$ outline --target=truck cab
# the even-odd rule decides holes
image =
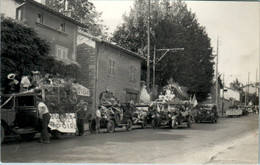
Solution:
[[[36,99],[37,95],[34,93],[18,93],[20,94],[15,94],[1,95],[1,142],[4,142],[3,141],[6,136],[13,135],[19,135],[23,138],[33,138],[36,133],[39,132],[39,128],[40,126],[38,120],[39,115],[37,110],[37,106]]]

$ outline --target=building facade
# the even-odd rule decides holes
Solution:
[[[77,61],[81,66],[82,75],[80,77],[80,83],[88,87],[90,90],[92,98],[93,108],[96,108],[99,103],[99,98],[101,93],[105,91],[109,91],[114,93],[116,97],[121,103],[128,102],[132,100],[139,103],[139,95],[141,80],[141,63],[145,58],[134,53],[121,47],[105,41],[103,41],[93,37],[84,35],[85,39],[78,47]]]
[[[67,61],[71,62],[72,61],[76,62],[76,58],[77,32],[77,26],[86,26],[74,20],[73,19],[53,10],[42,4],[32,0],[26,0],[20,5],[16,9],[16,19],[35,29],[41,38],[44,39],[50,43],[50,55],[54,57],[58,60]]]
[[[13,18],[11,19],[16,19],[16,11],[17,7],[19,7],[23,2],[23,0],[1,0],[1,15],[5,16],[6,17]]]
[[[240,96],[241,96],[240,92],[234,89],[228,88],[229,87],[224,87],[224,91],[222,88],[221,91],[221,95],[219,95],[223,98],[228,99],[226,100],[232,99],[238,101],[242,100],[241,99]]]

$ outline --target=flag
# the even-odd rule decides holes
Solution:
[[[198,105],[197,99],[196,98],[196,94],[194,94],[193,99],[193,106],[196,107],[194,106]]]

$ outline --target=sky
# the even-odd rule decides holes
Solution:
[[[249,82],[259,81],[260,74],[259,67],[259,40],[260,36],[259,31],[260,14],[259,9],[260,9],[259,2],[224,1],[186,1],[189,9],[196,14],[199,24],[205,27],[209,37],[211,40],[211,45],[214,50],[214,54],[217,54],[217,38],[219,38],[219,45],[218,54],[219,60],[218,71],[222,76],[222,80],[224,74],[225,83],[226,87],[231,82],[237,78],[241,82],[246,85],[249,76]],[[123,13],[129,13],[130,9],[133,5],[134,0],[90,0],[95,6],[98,12],[103,12],[101,19],[103,19],[105,25],[109,28],[109,32],[112,33],[116,28],[119,25],[123,22],[122,17]]]

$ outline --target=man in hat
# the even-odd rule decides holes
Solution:
[[[4,93],[9,94],[10,94],[14,93],[19,92],[19,81],[15,79],[16,75],[17,74],[11,73],[10,74],[9,73],[7,77],[7,81],[6,83]]]
[[[88,105],[85,101],[84,103],[82,99],[79,104],[77,106],[78,110],[76,111],[77,117],[77,124],[78,132],[78,136],[82,136],[84,133],[84,123],[86,119],[87,115]]]

